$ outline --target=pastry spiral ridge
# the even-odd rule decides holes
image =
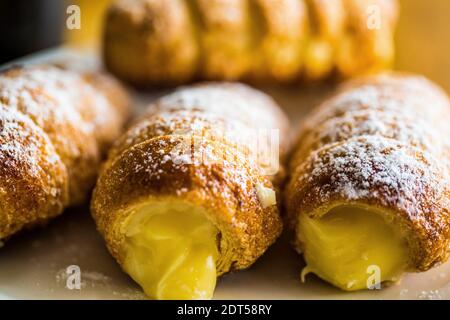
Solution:
[[[308,81],[327,78],[334,74],[344,77],[382,68],[389,64],[393,57],[393,34],[398,12],[397,2],[393,0],[362,1],[358,0],[282,0],[278,1],[268,0],[119,0],[112,4],[106,16],[103,43],[105,63],[112,73],[138,86],[168,85],[200,79],[215,80],[241,80],[265,82],[291,82],[302,78]]]

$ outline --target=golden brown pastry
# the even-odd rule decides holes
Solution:
[[[450,250],[450,148],[449,143],[450,103],[445,93],[424,77],[394,73],[389,73],[355,80],[343,86],[342,90],[319,107],[306,119],[289,166],[290,180],[285,191],[286,204],[290,226],[295,230],[295,247],[303,254],[307,264],[302,273],[302,277],[311,272],[345,291],[369,288],[383,281],[397,281],[403,272],[416,272],[425,271],[447,260]]]
[[[315,80],[327,78],[335,74],[345,77],[382,68],[389,65],[393,57],[393,37],[398,11],[397,0],[225,0],[116,0],[106,14],[103,43],[104,62],[108,69],[120,78],[140,87],[168,85],[187,82],[197,79],[242,80],[257,82],[289,82],[300,79]]]
[[[97,182],[91,206],[93,216],[110,251],[125,271],[142,287],[149,297],[159,299],[202,299],[212,297],[217,277],[230,271],[249,267],[275,240],[281,232],[282,225],[277,206],[276,193],[270,178],[277,173],[277,162],[287,149],[286,135],[288,123],[286,118],[271,99],[262,93],[240,84],[210,83],[180,89],[160,99],[151,105],[146,113],[114,144]],[[266,139],[273,130],[279,139],[281,154],[261,151],[270,149],[271,141]],[[256,152],[251,146],[251,141],[260,141]]]
[[[54,67],[41,65],[42,66],[15,67],[0,73],[0,241],[25,228],[44,222],[62,212],[66,207],[80,204],[85,201],[94,185],[102,154],[120,133],[128,112],[128,98],[122,86],[106,75],[73,72]]]

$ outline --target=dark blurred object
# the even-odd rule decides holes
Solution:
[[[64,1],[60,0],[0,0],[0,33],[1,37],[0,46],[0,63],[4,63],[39,50],[58,45],[62,42],[63,28],[65,10],[64,5]]]

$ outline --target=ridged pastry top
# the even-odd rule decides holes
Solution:
[[[105,77],[100,74],[79,74],[75,72],[69,72],[59,68],[48,66],[38,66],[23,68],[13,68],[2,73],[0,79],[1,101],[18,110],[36,119],[38,123],[49,126],[52,124],[66,122],[87,134],[96,136],[100,143],[110,143],[111,136],[117,136],[120,129],[120,116],[126,112],[125,103],[126,98],[121,96],[122,90],[117,90],[117,84],[111,78]],[[105,86],[104,90],[97,91],[96,86]],[[108,97],[114,91],[115,99]],[[39,98],[39,93],[43,93],[44,97]],[[56,107],[49,107],[53,103]],[[41,104],[48,104],[47,108]],[[106,86],[111,86],[108,91]],[[36,101],[37,97],[41,100]],[[49,98],[47,102],[45,97]]]
[[[384,73],[380,75],[356,80],[346,83],[338,93],[314,110],[303,123],[295,154],[291,163],[292,168],[296,167],[311,150],[316,150],[328,144],[345,140],[349,138],[366,135],[374,135],[393,139],[414,146],[432,153],[436,156],[447,154],[447,159],[450,148],[448,140],[439,138],[444,133],[450,132],[446,124],[450,117],[447,96],[442,90],[423,77]]]
[[[397,0],[335,0],[331,1],[317,0],[179,0],[118,0],[113,3],[106,16],[104,36],[104,56],[106,66],[120,77],[138,86],[163,85],[191,81],[199,78],[210,80],[290,81],[302,78],[312,80],[326,78],[335,73],[346,77],[387,66],[393,58],[393,35],[398,13]]]
[[[415,270],[426,270],[435,264],[445,260],[448,255],[450,234],[450,156],[449,136],[450,104],[446,95],[436,86],[423,77],[397,74],[384,74],[348,83],[337,95],[326,101],[306,119],[294,154],[290,163],[292,178],[286,194],[291,215],[302,212],[318,215],[326,213],[325,209],[340,201],[351,203],[363,202],[384,208],[393,214],[387,218],[397,222],[405,233],[413,250],[411,268]]]

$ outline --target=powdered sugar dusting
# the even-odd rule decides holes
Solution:
[[[58,68],[46,66],[38,66],[20,69],[20,77],[14,75],[18,71],[12,70],[2,75],[0,85],[0,100],[12,107],[16,108],[24,113],[33,117],[39,122],[49,119],[58,122],[68,121],[87,134],[96,135],[105,126],[117,122],[118,113],[112,112],[111,107],[105,96],[97,91],[84,80],[80,74],[63,70]],[[92,99],[86,104],[85,98]],[[95,108],[90,107],[95,104]]]
[[[241,84],[221,83],[210,83],[182,88],[164,97],[152,104],[142,118],[135,123],[122,138],[116,142],[110,154],[111,159],[133,146],[146,141],[167,135],[171,143],[173,138],[178,141],[180,137],[185,141],[178,147],[185,150],[180,154],[175,154],[172,150],[169,154],[165,145],[158,150],[152,152],[161,152],[165,156],[159,160],[165,163],[171,160],[175,165],[208,160],[210,155],[206,147],[200,152],[196,150],[190,150],[192,142],[197,142],[201,140],[219,142],[225,144],[224,148],[238,149],[234,157],[241,156],[245,154],[250,162],[256,162],[268,172],[273,168],[278,170],[279,160],[279,146],[282,153],[287,150],[286,139],[287,119],[274,102],[266,95]],[[270,136],[272,129],[279,131],[279,141]],[[160,143],[164,143],[164,139],[159,139]],[[277,152],[270,152],[275,148]],[[218,156],[216,161],[220,160]]]
[[[397,78],[393,76],[382,75],[366,83],[360,83],[356,86],[348,85],[343,87],[347,89],[319,106],[305,122],[299,145],[299,155],[294,161],[295,166],[299,165],[310,153],[331,143],[342,142],[360,136],[376,136],[394,140],[419,149],[442,161],[444,169],[449,168],[450,140],[441,137],[450,136],[450,130],[448,124],[450,120],[450,106],[448,98],[430,82],[421,77]]]
[[[285,122],[287,121],[273,101],[267,96],[257,91],[240,84],[225,83],[215,84],[213,83],[208,85],[202,85],[186,88],[182,88],[170,95],[164,97],[158,102],[156,110],[172,111],[177,109],[190,110],[200,110],[209,113],[218,114],[233,121],[241,121],[254,128],[274,129],[284,127]],[[249,97],[251,97],[251,103],[249,103]],[[281,127],[279,123],[284,123]],[[266,116],[270,114],[273,116]]]
[[[428,154],[395,141],[377,136],[365,136],[354,139],[350,139],[343,143],[320,150],[313,155],[311,164],[312,170],[310,175],[305,175],[303,179],[311,181],[325,174],[330,177],[329,182],[322,186],[321,198],[330,199],[330,195],[326,190],[340,193],[343,198],[350,200],[361,199],[373,196],[374,189],[383,194],[385,205],[395,205],[412,214],[417,215],[422,209],[420,204],[423,200],[423,196],[417,194],[417,190],[423,190],[428,195],[438,195],[445,187],[445,181],[441,177],[442,172],[429,169],[438,167],[438,163]]]
[[[4,166],[13,168],[16,167],[26,167],[29,175],[36,177],[42,174],[41,167],[42,155],[45,155],[45,161],[52,165],[56,165],[61,159],[53,149],[50,141],[46,137],[45,133],[38,127],[26,116],[0,103],[0,160]]]
[[[64,72],[56,68],[52,68],[32,67],[33,68],[19,69],[26,71],[19,77],[15,75],[15,70],[9,71],[9,73],[2,75],[0,85],[0,99],[9,106],[20,110],[25,114],[32,116],[39,122],[46,118],[50,118],[56,121],[69,121],[77,124],[81,129],[89,132],[92,130],[91,126],[82,121],[77,109],[73,107],[78,97],[73,95],[67,94],[66,90],[61,90],[61,88],[74,86],[79,80],[75,74]],[[53,103],[54,99],[57,101],[58,109],[56,113],[54,108],[41,106],[45,104]],[[14,76],[8,76],[10,72]]]

